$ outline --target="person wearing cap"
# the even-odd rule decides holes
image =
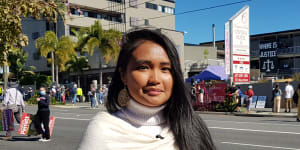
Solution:
[[[28,98],[26,99],[29,99],[33,97],[33,89],[30,87],[29,86],[28,93]]]
[[[252,102],[252,98],[254,95],[253,89],[251,88],[253,88],[251,84],[250,86],[249,84],[248,89],[249,90],[245,91],[245,95],[248,97],[247,112],[248,113],[250,113],[250,106]]]
[[[14,116],[18,124],[19,122],[20,124],[22,112],[26,111],[25,110],[25,106],[22,93],[21,92],[18,86],[19,86],[15,78],[11,79],[8,80],[10,80],[9,84],[9,88],[5,91],[3,104],[5,108],[8,108],[10,104],[11,105],[17,105],[17,111],[14,111]],[[6,133],[6,137],[1,138],[4,140],[12,140],[12,136],[11,131],[7,131]]]

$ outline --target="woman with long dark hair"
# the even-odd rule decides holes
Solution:
[[[281,98],[282,92],[280,88],[279,89],[279,84],[276,84],[274,89],[273,92],[273,98],[274,96],[273,102],[274,100],[273,112],[279,113],[280,111],[281,102],[280,104],[281,101]]]
[[[86,149],[91,150],[95,149],[108,150],[122,149],[131,150],[137,149],[141,150],[158,149],[198,150],[216,150],[209,132],[205,124],[198,114],[194,113],[192,108],[189,94],[185,85],[177,51],[173,43],[164,35],[156,30],[142,29],[130,32],[123,37],[121,50],[116,67],[108,93],[108,99],[105,105],[109,113],[103,112],[99,113],[90,123],[80,146],[80,150]]]

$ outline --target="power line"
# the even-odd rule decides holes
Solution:
[[[185,11],[183,12],[173,14],[165,15],[155,17],[145,18],[148,20],[162,18],[170,16],[174,16],[172,15],[176,16],[184,14],[197,12],[202,11],[208,10],[216,8],[224,7],[237,4],[243,3],[251,1],[252,0],[244,0],[242,1],[235,2],[219,5],[214,6],[203,8],[197,9],[189,11]],[[143,21],[146,19],[142,19],[140,20],[136,20],[137,22],[139,21]],[[104,26],[109,26],[107,25],[101,25]],[[125,22],[125,24],[127,23],[129,22]]]

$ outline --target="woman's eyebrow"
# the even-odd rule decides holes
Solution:
[[[152,64],[152,62],[148,60],[136,60],[135,63],[140,64],[150,64],[148,65]],[[161,62],[160,65],[171,65],[171,63],[169,62]]]

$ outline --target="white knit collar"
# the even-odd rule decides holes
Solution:
[[[156,107],[151,107],[143,105],[139,103],[132,99],[130,99],[127,106],[120,110],[121,111],[117,114],[116,115],[122,119],[126,121],[127,121],[134,126],[138,127],[141,126],[158,126],[163,124],[166,122],[164,117],[163,114],[163,110],[165,107],[165,105],[160,106]]]

